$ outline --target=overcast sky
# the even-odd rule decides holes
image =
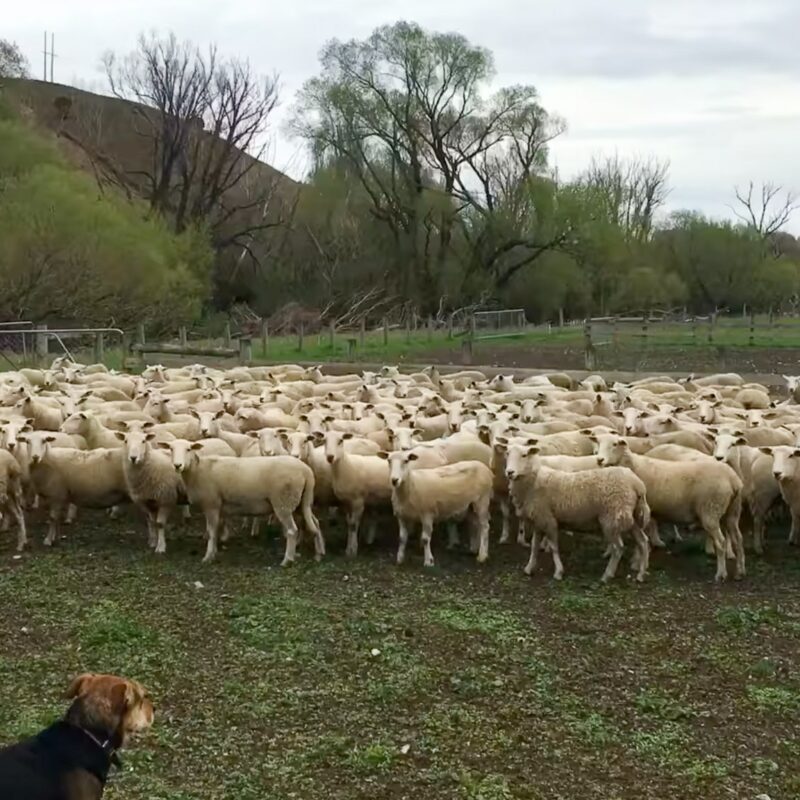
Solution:
[[[98,60],[105,49],[125,52],[133,47],[138,31],[154,28],[202,43],[215,41],[223,53],[249,58],[260,71],[280,73],[284,111],[291,103],[296,89],[317,70],[319,49],[328,38],[365,37],[376,26],[402,19],[413,20],[430,29],[457,31],[494,52],[498,84],[534,83],[546,107],[566,118],[569,132],[553,147],[553,160],[564,178],[582,170],[593,154],[654,155],[671,160],[670,208],[697,208],[709,214],[729,216],[734,184],[767,180],[800,190],[800,0],[535,0],[383,0],[297,0],[281,3],[239,0],[224,5],[216,0],[34,0],[26,2],[3,1],[1,37],[16,40],[30,60],[35,77],[41,76],[43,30],[56,32],[56,81],[98,89],[105,87]],[[276,134],[272,163],[299,178],[304,162],[298,144]],[[789,229],[800,235],[800,212],[796,212]]]

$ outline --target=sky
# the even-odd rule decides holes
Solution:
[[[545,108],[567,119],[568,132],[553,145],[552,161],[562,179],[578,174],[595,155],[654,156],[670,161],[669,209],[693,208],[713,216],[731,217],[735,186],[769,181],[800,192],[800,0],[438,0],[337,0],[297,0],[281,3],[247,0],[225,3],[209,0],[35,0],[25,3],[3,0],[1,36],[16,41],[29,59],[35,78],[42,75],[43,30],[55,32],[55,81],[98,91],[106,89],[99,57],[108,49],[123,53],[133,48],[138,33],[152,29],[204,44],[216,42],[221,53],[249,59],[260,72],[279,75],[281,88],[280,116],[287,113],[297,89],[318,71],[318,52],[327,39],[365,38],[377,25],[410,19],[431,30],[456,31],[494,52],[497,86],[520,83],[536,85]],[[278,168],[300,179],[306,162],[300,143],[285,136],[277,119],[269,160]],[[800,211],[796,211],[787,229],[800,236]]]

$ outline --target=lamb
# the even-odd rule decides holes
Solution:
[[[189,448],[189,457],[185,465],[179,468],[190,503],[200,507],[206,519],[207,547],[204,563],[216,558],[218,534],[223,513],[231,513],[254,517],[274,514],[282,525],[286,539],[283,567],[295,561],[298,530],[294,517],[295,511],[300,508],[305,525],[314,535],[316,559],[320,560],[325,552],[324,539],[312,509],[315,485],[314,474],[306,464],[291,456],[257,457],[244,459],[226,456],[199,456],[202,445],[195,441]]]
[[[614,577],[623,553],[623,535],[631,534],[637,544],[631,566],[636,570],[636,581],[643,581],[648,568],[649,546],[643,529],[649,525],[650,515],[644,483],[626,468],[566,472],[546,466],[542,463],[537,446],[514,445],[510,449],[506,468],[510,483],[510,493],[518,515],[532,524],[533,530],[529,560],[524,570],[529,576],[536,569],[541,532],[547,537],[554,560],[554,578],[559,581],[563,576],[563,564],[560,557],[558,543],[559,528],[563,526],[573,530],[601,530],[611,552],[601,580],[605,583]]]
[[[46,434],[40,437],[30,437],[30,474],[34,488],[49,508],[49,525],[44,544],[51,547],[59,532],[59,523],[69,505],[94,508],[111,508],[129,500],[123,465],[124,452],[120,449],[99,449],[82,451],[77,449],[52,446],[57,438],[54,434]]]
[[[353,434],[328,431],[325,435],[325,453],[327,461],[331,465],[334,493],[345,509],[348,527],[346,554],[350,557],[356,556],[358,547],[358,529],[366,506],[387,506],[391,501],[392,492],[389,476],[389,467],[387,462],[376,456],[363,456],[347,453],[344,445],[347,440],[353,438]]]
[[[727,576],[726,554],[727,548],[721,525],[725,526],[736,560],[735,578],[742,578],[745,573],[745,557],[738,522],[740,516],[743,484],[741,480],[728,465],[709,461],[691,461],[673,462],[650,458],[631,453],[626,441],[620,437],[606,434],[596,437],[598,462],[602,467],[615,466],[628,467],[645,483],[649,506],[654,517],[677,524],[699,522],[713,543],[717,559],[716,581],[724,580]]]
[[[157,434],[137,431],[125,434],[120,432],[116,434],[124,449],[124,474],[130,500],[142,510],[146,518],[148,530],[148,544],[156,554],[166,553],[166,524],[171,513],[178,504],[185,503],[185,491],[179,475],[173,467],[172,460],[167,454],[153,446]]]
[[[378,455],[388,461],[392,491],[392,506],[399,525],[399,543],[396,563],[403,564],[409,533],[409,522],[420,522],[425,567],[435,565],[430,545],[434,521],[463,516],[469,510],[474,515],[478,531],[478,547],[477,562],[482,563],[488,559],[489,511],[493,485],[493,472],[481,462],[470,461],[417,471],[413,467],[420,457],[413,451],[387,453],[383,451]]]

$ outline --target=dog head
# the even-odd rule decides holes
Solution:
[[[67,698],[73,701],[67,713],[67,721],[81,728],[106,733],[120,748],[124,744],[128,735],[144,731],[152,725],[154,717],[154,707],[144,687],[135,681],[112,675],[87,673],[75,677],[67,692]]]

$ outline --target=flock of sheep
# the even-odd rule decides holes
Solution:
[[[201,365],[170,369],[154,365],[134,376],[57,359],[48,370],[25,369],[0,375],[0,505],[4,528],[16,522],[18,551],[27,545],[25,511],[42,505],[50,519],[45,545],[53,545],[63,522],[71,522],[81,508],[112,509],[130,501],[142,510],[147,521],[149,546],[157,553],[166,552],[166,524],[177,507],[198,509],[206,519],[206,560],[212,560],[233,516],[277,520],[285,536],[284,566],[294,561],[300,537],[311,537],[317,560],[325,554],[325,541],[318,519],[341,510],[347,521],[347,555],[356,556],[363,517],[367,544],[374,538],[376,515],[391,509],[399,527],[398,563],[403,562],[411,527],[420,524],[425,565],[434,564],[431,541],[435,523],[446,522],[449,547],[459,545],[459,522],[468,525],[469,546],[481,563],[489,557],[491,511],[501,516],[499,543],[509,542],[516,524],[516,541],[531,548],[525,572],[532,573],[543,550],[552,554],[555,579],[563,575],[558,533],[599,532],[604,538],[608,560],[602,580],[614,578],[627,542],[631,547],[630,566],[638,581],[646,577],[651,547],[663,546],[658,523],[705,531],[707,551],[716,556],[716,580],[726,579],[731,558],[737,579],[746,573],[742,526],[751,531],[754,552],[763,553],[765,521],[774,504],[785,503],[791,514],[791,543],[800,539],[800,378],[787,378],[788,398],[772,399],[767,389],[731,373],[679,381],[662,376],[609,386],[600,375],[577,382],[562,372],[517,380],[468,370],[441,375],[434,366],[410,375],[388,366],[377,372],[336,376],[294,365],[215,370]]]

